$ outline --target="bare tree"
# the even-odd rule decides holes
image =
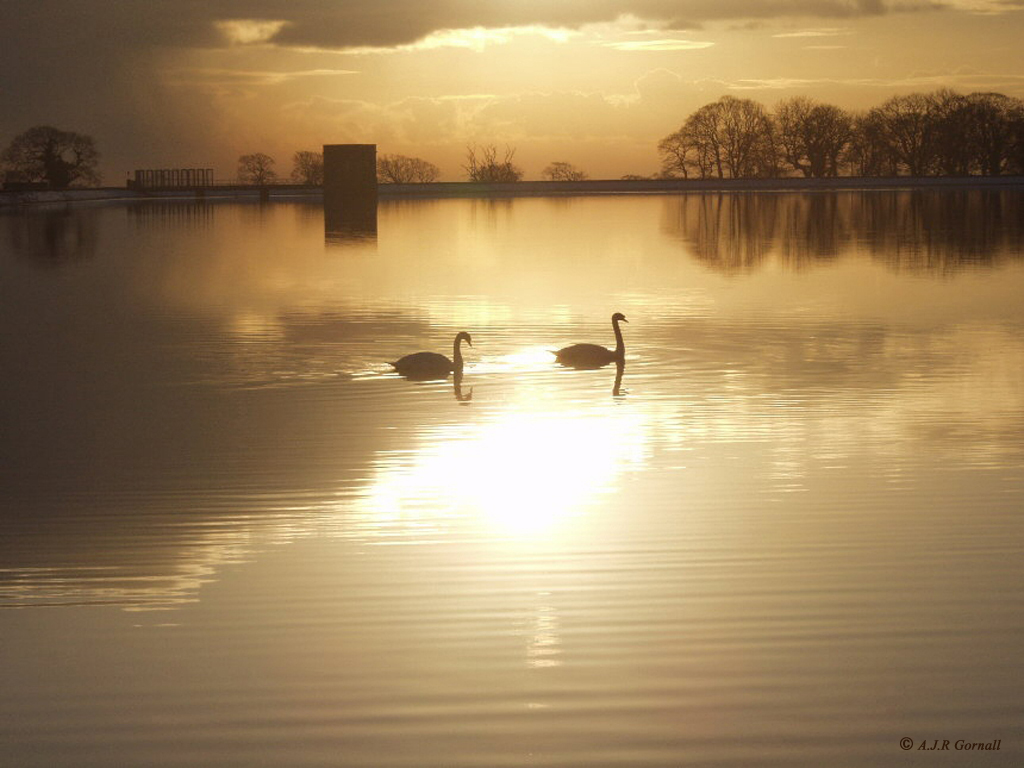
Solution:
[[[688,117],[680,129],[659,142],[658,149],[662,156],[662,175],[668,177],[680,175],[686,179],[690,176],[691,170],[698,178],[708,178],[713,176],[724,177],[724,170],[719,121],[719,106],[717,102],[702,107]]]
[[[720,112],[721,106],[716,102],[698,109],[687,121],[684,125],[693,143],[695,160],[703,178],[715,174],[720,178],[725,177],[724,155],[722,145]]]
[[[977,156],[974,138],[974,125],[978,117],[968,97],[964,96],[949,89],[941,89],[927,95],[931,110],[933,157],[931,171],[945,175],[968,175],[978,168]]]
[[[561,161],[555,161],[548,165],[542,172],[542,177],[552,181],[582,181],[589,178],[586,173],[569,162]]]
[[[845,164],[853,175],[864,176],[894,176],[898,174],[899,164],[897,157],[884,137],[885,129],[879,116],[872,111],[854,116],[851,140],[844,155]]]
[[[241,182],[256,185],[264,185],[276,179],[277,175],[273,168],[275,162],[273,158],[263,153],[254,153],[256,154],[243,155],[239,157],[238,166],[238,178]]]
[[[717,101],[702,107],[688,117],[680,130],[663,139],[659,144],[663,175],[689,177],[692,171],[701,178],[754,177],[776,175],[778,168],[777,151],[773,126],[763,107],[751,100],[725,96]]]
[[[836,106],[817,103],[805,97],[794,97],[778,104],[775,111],[776,133],[781,154],[786,163],[806,177],[833,177],[838,175],[840,162],[852,138],[853,119],[850,114]]]
[[[871,110],[869,114],[874,117],[880,129],[879,138],[901,166],[912,176],[924,176],[932,172],[935,158],[936,132],[935,108],[934,101],[925,95],[916,93],[903,96],[894,96],[880,106]]]
[[[1024,102],[1017,100],[1018,106],[1014,109],[1010,125],[1010,145],[1007,154],[1008,159],[1006,169],[1006,173],[1024,175]]]
[[[661,171],[660,175],[665,178],[671,178],[679,176],[687,179],[694,164],[693,157],[696,148],[691,136],[684,126],[677,131],[662,139],[657,146],[662,159]],[[706,177],[707,173],[699,173],[700,177]]]
[[[322,152],[310,151],[297,151],[293,156],[293,164],[292,179],[300,183],[313,186],[319,186],[323,184],[324,176],[324,164]]]
[[[97,171],[99,156],[93,139],[89,136],[48,126],[35,126],[16,136],[0,157],[8,178],[26,182],[45,182],[51,189],[62,189],[73,185],[80,186],[99,185],[101,177]]]
[[[467,147],[467,163],[463,167],[467,174],[470,181],[490,183],[499,182],[517,182],[522,179],[523,171],[512,163],[512,159],[515,153],[515,149],[507,146],[502,160],[498,160],[498,150],[493,144],[481,147],[471,146]]]
[[[1019,136],[1024,128],[1024,100],[995,93],[974,93],[965,97],[970,117],[969,140],[977,172],[986,175],[999,175],[1005,173],[1021,172],[1020,168],[1013,170],[1015,135]]]
[[[428,183],[436,181],[440,175],[439,167],[423,159],[394,154],[393,155],[380,155],[377,160],[377,180],[381,183],[394,183],[398,184],[413,183]]]
[[[726,96],[719,99],[722,143],[725,162],[731,176],[735,178],[752,177],[768,177],[777,175],[778,159],[773,126],[763,106],[751,100]]]

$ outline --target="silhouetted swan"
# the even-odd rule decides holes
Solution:
[[[554,352],[557,362],[563,366],[581,369],[587,369],[600,368],[614,361],[624,361],[624,344],[619,322],[628,322],[623,314],[617,312],[612,317],[612,323],[616,339],[616,347],[614,351],[600,345],[585,343],[571,345]]]
[[[460,346],[463,339],[472,347],[471,335],[467,332],[463,331],[457,334],[454,340],[453,351],[454,362],[445,356],[435,352],[419,352],[405,356],[394,362],[390,363],[399,374],[411,380],[422,380],[443,379],[453,372],[460,376],[463,369],[463,359]]]

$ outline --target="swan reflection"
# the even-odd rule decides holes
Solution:
[[[621,389],[621,386],[625,368],[625,360],[620,360],[616,362],[616,374],[612,392],[613,396],[617,397],[625,395],[626,391]]]
[[[473,395],[473,389],[471,386],[468,391],[464,393],[462,389],[463,374],[461,370],[455,373],[454,378],[454,393],[456,400],[463,404],[472,401]]]

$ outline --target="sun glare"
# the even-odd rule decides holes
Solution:
[[[645,437],[642,425],[630,414],[607,413],[574,415],[512,412],[485,426],[447,428],[430,433],[416,453],[390,453],[381,458],[371,489],[363,499],[364,514],[386,528],[396,522],[421,530],[435,530],[442,524],[464,518],[514,536],[550,535],[580,513],[586,506],[615,487],[623,470],[640,465],[644,451]]]
[[[488,45],[501,45],[506,44],[516,37],[537,36],[556,42],[565,42],[573,34],[568,31],[539,26],[490,28],[479,27],[464,29],[454,29],[440,30],[431,34],[409,47],[420,49],[429,49],[446,47],[467,48],[477,51],[483,51]]]

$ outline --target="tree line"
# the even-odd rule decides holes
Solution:
[[[866,112],[855,112],[802,96],[787,98],[769,110],[756,101],[727,95],[694,111],[680,128],[658,142],[662,178],[776,178],[802,175],[808,178],[834,177],[1024,175],[1024,100],[997,93],[959,94],[947,88],[932,92],[895,96]],[[93,137],[48,126],[36,126],[16,136],[0,156],[5,186],[34,185],[55,189],[99,185],[98,154]],[[525,174],[514,161],[515,148],[506,145],[503,153],[494,145],[468,146],[463,170],[469,182],[519,182]],[[377,158],[377,178],[380,183],[429,183],[439,179],[440,169],[425,159],[385,153]],[[244,184],[263,185],[278,181],[274,157],[255,152],[238,157],[237,179]],[[323,154],[318,151],[296,151],[292,158],[291,181],[314,186],[323,185]],[[542,171],[542,178],[554,181],[580,181],[589,178],[585,172],[567,161],[554,161]],[[645,178],[629,174],[624,179]]]
[[[5,187],[36,187],[52,189],[97,186],[101,179],[97,169],[100,156],[93,137],[48,126],[36,126],[15,137],[0,157],[0,170]],[[466,163],[463,167],[469,180],[476,182],[516,182],[522,179],[524,171],[512,161],[516,150],[507,146],[502,156],[495,145],[475,146],[467,147]],[[424,159],[397,154],[383,154],[377,157],[376,172],[378,182],[399,184],[436,182],[440,175],[440,168]],[[263,152],[239,155],[235,177],[241,183],[262,186],[280,181],[274,158]],[[319,187],[324,181],[323,152],[303,150],[293,153],[290,182]],[[545,168],[543,175],[546,179],[576,181],[586,179],[586,174],[567,161],[555,161]]]
[[[377,157],[376,170],[377,180],[381,183],[424,183],[436,181],[440,174],[439,168],[425,160],[397,154],[384,154]],[[278,181],[278,175],[273,167],[276,161],[264,152],[239,156],[237,176],[239,181],[249,184],[262,185]],[[324,177],[323,151],[296,151],[292,159],[293,165],[290,180],[296,183],[312,186],[322,186]]]
[[[522,168],[514,163],[515,147],[506,146],[503,153],[494,145],[470,145],[466,151],[466,163],[462,166],[468,181],[482,183],[519,182],[524,176]],[[428,183],[437,181],[440,176],[440,168],[421,158],[395,154],[383,154],[377,157],[376,174],[379,183],[392,184]],[[239,156],[238,179],[244,183],[260,185],[274,182],[279,178],[273,168],[275,160],[264,152]],[[323,152],[299,151],[293,155],[292,181],[308,185],[321,185],[323,181]],[[555,160],[542,171],[542,178],[555,181],[580,181],[588,178],[587,174],[569,162]]]
[[[691,114],[677,131],[662,139],[658,146],[662,177],[703,178],[773,178],[796,175],[812,178],[843,176],[947,176],[1024,174],[1024,100],[995,93],[959,94],[945,88],[931,93],[896,96],[861,114],[802,96],[782,100],[771,112],[754,100],[725,96]]]

